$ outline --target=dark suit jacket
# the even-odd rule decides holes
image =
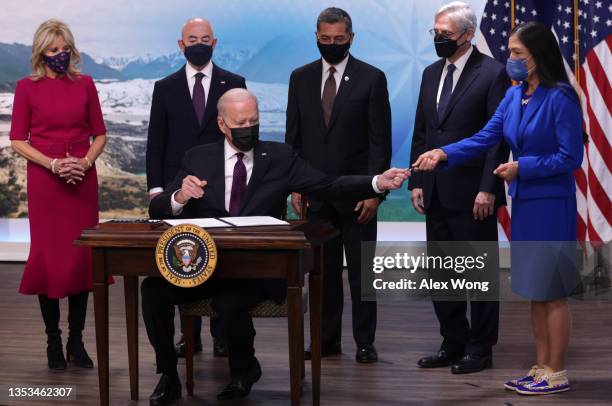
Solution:
[[[442,59],[427,67],[423,72],[415,120],[411,152],[411,162],[415,162],[419,155],[425,152],[457,141],[477,133],[493,115],[510,84],[505,68],[501,63],[481,53],[474,47],[457,83],[443,117],[439,120],[436,105],[438,86],[446,59]],[[500,164],[507,161],[509,150],[505,143],[501,142],[489,150],[486,156],[474,159],[460,166],[451,169],[439,168],[432,172],[415,172],[410,179],[409,189],[423,188],[425,209],[429,207],[435,190],[442,206],[454,210],[472,210],[476,195],[481,191],[496,194],[495,205],[498,207],[505,204],[505,195],[503,181],[492,172]]]
[[[260,141],[255,148],[253,169],[239,216],[267,215],[279,218],[284,214],[288,193],[297,192],[315,196],[319,198],[346,199],[360,200],[377,196],[372,187],[372,176],[348,176],[337,178],[329,176],[311,167],[303,160],[295,155],[290,147],[281,143]],[[195,147],[185,154],[181,169],[176,177],[163,193],[151,200],[149,208],[150,217],[160,219],[177,217],[172,215],[171,195],[180,188],[183,178],[188,175],[193,175],[208,182],[203,197],[199,199],[191,199],[184,207],[182,212],[178,217],[186,218],[209,217],[225,217],[230,215],[225,208],[224,142],[220,141],[215,143]],[[283,299],[285,290],[283,285],[271,284],[267,292],[279,302]]]
[[[253,170],[239,215],[244,216],[264,215],[281,217],[284,212],[288,193],[295,192],[309,194],[322,198],[347,199],[366,199],[377,195],[371,186],[372,176],[349,176],[337,178],[325,174],[309,166],[305,161],[294,154],[289,146],[281,143],[260,141],[255,148]],[[190,200],[179,217],[187,218],[202,217],[220,217],[229,216],[225,203],[224,141],[214,143],[196,147],[186,152],[180,171],[163,193],[152,200],[149,208],[150,218],[173,218],[170,202],[171,194],[180,189],[183,178],[190,174],[208,182],[203,198]]]
[[[188,85],[185,66],[174,73],[156,82],[153,93],[148,133],[146,158],[147,188],[164,187],[174,178],[180,167],[180,162],[186,151],[194,146],[218,141],[224,137],[217,124],[217,103],[220,97],[228,90],[234,88],[246,88],[245,79],[239,76],[213,65],[212,76],[202,126],[198,123]]]
[[[391,114],[388,96],[386,77],[382,71],[350,56],[339,87],[332,111],[329,128],[324,123],[321,99],[322,71],[323,67],[321,59],[299,68],[292,72],[289,85],[286,126],[286,143],[292,145],[298,154],[315,168],[333,176],[363,174],[375,175],[389,169],[391,156]],[[355,202],[334,202],[334,206],[339,210],[350,211],[354,210]],[[321,201],[314,196],[309,199],[311,209],[316,210],[321,207]]]

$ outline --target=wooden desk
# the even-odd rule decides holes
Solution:
[[[318,405],[320,396],[321,273],[324,243],[336,236],[337,232],[328,223],[316,223],[299,221],[287,226],[239,228],[215,228],[207,230],[214,239],[217,246],[219,259],[213,278],[268,278],[285,279],[287,283],[290,383],[291,382],[291,405],[298,405],[302,394],[301,361],[304,335],[301,323],[302,311],[302,291],[305,273],[309,274],[309,293],[312,354],[312,390],[313,404]],[[124,283],[131,399],[138,400],[138,322],[139,276],[160,276],[155,261],[154,252],[158,239],[167,226],[134,223],[114,224],[104,223],[95,228],[85,230],[75,244],[93,247],[93,288],[100,399],[101,405],[109,405],[108,279],[110,275],[124,277]]]

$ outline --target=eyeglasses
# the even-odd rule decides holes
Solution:
[[[433,28],[429,30],[428,31],[431,36],[442,35],[443,37],[450,38],[454,36],[455,34],[460,33],[460,35],[462,35],[467,31],[465,30],[457,32],[452,32],[444,30],[440,31]]]
[[[350,35],[346,35],[330,37],[331,36],[322,35],[317,37],[318,41],[323,44],[327,45],[334,44],[343,44],[347,43],[350,39]]]

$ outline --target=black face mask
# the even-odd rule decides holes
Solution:
[[[232,144],[238,149],[243,152],[246,152],[254,148],[259,139],[259,124],[253,125],[255,126],[246,127],[230,128],[226,122],[226,126],[230,129],[232,137]]]
[[[213,52],[213,48],[211,45],[203,44],[194,44],[196,45],[186,46],[185,49],[184,54],[186,58],[192,65],[197,66],[203,66],[207,64],[211,60]]]
[[[458,45],[457,40],[453,40],[444,36],[441,34],[436,34],[434,38],[434,43],[436,52],[439,57],[444,58],[448,58],[455,54],[459,47],[464,45],[466,42]]]
[[[334,65],[338,63],[344,59],[348,53],[350,46],[350,41],[344,44],[323,44],[317,41],[317,45],[322,57],[330,64]]]

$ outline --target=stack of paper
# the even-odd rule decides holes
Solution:
[[[260,226],[283,225],[289,225],[289,223],[285,221],[272,217],[268,216],[247,216],[243,217],[227,217],[219,219],[225,222],[237,227]]]
[[[228,224],[215,218],[194,218],[190,219],[167,219],[163,221],[172,226],[184,224],[192,224],[200,227],[205,229],[208,228],[231,227],[232,226]]]
[[[242,217],[226,217],[218,219],[216,218],[203,218],[181,219],[167,219],[162,221],[172,226],[183,224],[192,224],[204,228],[235,227],[267,226],[284,225],[289,225],[288,222],[269,216],[246,216]]]

